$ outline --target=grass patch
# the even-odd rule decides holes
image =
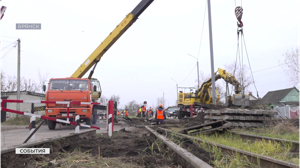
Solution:
[[[217,133],[210,135],[197,135],[197,137],[202,139],[206,141],[209,141],[221,144],[235,148],[247,151],[261,155],[263,155],[277,159],[284,161],[290,162],[295,164],[299,164],[299,158],[295,159],[292,155],[289,155],[289,152],[292,147],[289,143],[283,145],[285,146],[283,149],[280,143],[265,140],[259,141],[254,141],[254,142],[249,140],[247,141],[241,139],[237,134],[237,136],[228,132],[226,133],[221,135]]]
[[[10,125],[29,125],[30,123],[30,117],[28,116],[19,116],[17,117],[16,117],[1,123],[1,124]],[[36,118],[36,123],[39,123],[41,119],[40,118]]]
[[[274,138],[284,139],[288,140],[299,141],[299,128],[296,127],[292,125],[279,123],[275,126],[271,126],[266,128],[258,128],[252,129],[238,128],[234,130],[242,133],[254,135],[263,136]]]
[[[88,167],[92,168],[105,167],[121,167],[128,168],[137,167],[139,166],[135,163],[128,163],[122,162],[122,159],[118,158],[101,158],[103,157],[98,158],[94,157],[89,153],[86,152],[82,153],[79,148],[72,151],[74,152],[68,153],[62,153],[57,157],[53,160],[49,161],[36,162],[36,167],[42,166],[43,167],[52,167],[50,166],[59,167]]]

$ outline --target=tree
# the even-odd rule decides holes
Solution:
[[[158,97],[157,99],[157,103],[156,108],[159,108],[159,105],[162,104],[164,108],[165,107],[167,106],[163,103],[165,103],[167,101],[163,99],[165,98],[161,97]]]
[[[112,95],[110,99],[111,100],[117,102],[118,106],[120,103],[120,96],[118,95]]]
[[[0,88],[1,86],[0,90],[3,91],[3,89],[5,86],[4,82],[6,78],[5,77],[4,71],[3,73],[2,70],[0,76],[1,74],[1,84]]]
[[[42,89],[38,87],[40,86],[35,82],[35,81],[31,79],[27,79],[23,77],[22,78],[20,84],[20,90],[31,91],[39,91]]]
[[[105,105],[106,107],[108,104],[108,99],[103,95],[101,95],[100,100],[101,105]]]
[[[140,107],[140,105],[134,100],[130,101],[129,103],[127,103],[126,107],[129,113],[133,113],[133,114],[137,112],[137,111]]]
[[[240,84],[240,88],[243,85],[245,93],[249,92],[248,88],[252,83],[253,85],[253,80],[249,72],[249,68],[248,66],[244,64],[242,68],[239,64],[238,66],[235,61],[230,64],[225,64],[225,70],[229,73],[233,75],[238,81]],[[234,89],[234,86],[231,86],[231,91],[235,90]]]
[[[39,72],[41,71],[38,71],[39,82],[38,86],[42,93],[42,88],[44,84],[48,81],[49,81],[48,77],[49,73],[47,73],[43,75]]]
[[[291,85],[297,86],[299,83],[299,52],[299,48],[294,49],[296,50],[287,51],[284,55],[283,53],[284,61],[282,62],[283,61],[279,61],[279,65],[283,65],[281,64],[287,65],[283,68],[285,72],[285,73],[289,80]]]

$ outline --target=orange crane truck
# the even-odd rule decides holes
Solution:
[[[48,89],[46,92],[46,84],[42,87],[46,94],[45,101],[68,101],[91,102],[96,102],[100,97],[102,92],[100,82],[96,79],[92,77],[95,68],[97,64],[105,53],[122,35],[138,18],[143,12],[154,0],[142,0],[121,22],[107,37],[95,50],[81,65],[74,73],[71,77],[63,78],[51,78],[48,84]],[[80,115],[80,121],[90,125],[92,124],[93,118],[95,119],[97,113],[97,109],[106,109],[105,106],[89,104],[79,104],[69,104],[69,120],[72,121],[76,115]],[[47,117],[52,117],[67,120],[67,104],[51,103],[46,104],[45,115]],[[52,121],[48,120],[48,128],[51,130],[55,129],[56,125],[56,121]],[[82,78],[86,73],[92,66],[93,68],[89,74],[88,78]]]

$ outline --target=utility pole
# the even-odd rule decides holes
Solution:
[[[20,100],[20,39],[16,40],[18,41],[18,54],[17,69],[17,100]],[[17,103],[17,110],[20,111],[20,103]]]
[[[176,98],[177,101],[177,105],[178,103],[178,85],[177,81],[175,81],[172,77],[171,79],[176,82],[177,94],[177,100]],[[199,82],[199,80],[197,81]],[[198,83],[198,84],[199,84],[200,83]]]
[[[165,106],[164,101],[164,91],[163,94],[163,106]]]
[[[208,15],[209,27],[209,31],[210,45],[210,49],[211,63],[211,67],[212,83],[212,92],[213,94],[212,93],[213,104],[216,105],[216,100],[215,83],[214,66],[213,49],[213,45],[212,32],[211,15],[211,11],[210,0],[207,0],[208,8]]]
[[[198,90],[199,88],[199,69],[198,62],[198,58],[195,57],[190,54],[187,54],[190,56],[196,59],[197,59],[197,72],[198,86]]]

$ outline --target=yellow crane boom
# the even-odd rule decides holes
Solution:
[[[101,58],[105,53],[120,37],[137,19],[142,12],[154,1],[152,0],[142,0],[133,10],[133,11],[126,16],[121,22],[107,37],[81,65],[73,74],[71,77],[80,78],[82,78],[86,73],[93,65],[96,66],[99,61]],[[95,67],[94,67],[90,74],[88,78],[91,79]]]

